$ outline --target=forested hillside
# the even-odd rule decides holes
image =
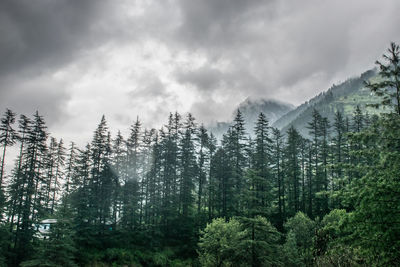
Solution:
[[[308,136],[307,123],[312,117],[313,109],[317,109],[322,115],[330,120],[334,120],[335,112],[340,111],[345,117],[352,116],[354,111],[358,106],[366,113],[368,117],[377,114],[388,111],[383,107],[376,109],[371,105],[379,101],[379,98],[366,88],[364,82],[367,80],[376,81],[380,79],[375,70],[369,70],[358,77],[349,79],[346,81],[338,85],[334,85],[326,91],[321,93],[320,94],[284,115],[273,124],[273,126],[280,129],[285,132],[292,126],[299,130],[302,135]]]
[[[284,132],[270,126],[267,116],[260,113],[254,127],[254,138],[250,140],[244,126],[245,121],[239,109],[232,124],[220,142],[189,114],[171,113],[162,129],[143,129],[139,120],[131,125],[129,136],[111,136],[106,117],[102,117],[90,143],[83,148],[52,138],[47,129],[44,118],[37,112],[31,117],[18,116],[9,109],[3,114],[0,127],[0,141],[2,145],[1,186],[0,264],[11,266],[284,266],[397,266],[400,261],[400,178],[400,81],[399,46],[392,44],[385,64],[380,64],[380,79],[367,82],[366,86],[385,101],[374,104],[385,106],[389,114],[369,116],[360,107],[351,111],[352,116],[345,116],[341,110],[336,110],[333,119],[325,117],[319,110],[313,109],[311,118],[307,123],[307,139],[293,126]],[[19,152],[11,172],[5,172],[7,150],[12,146],[17,147]],[[47,235],[37,231],[44,219],[56,219]]]

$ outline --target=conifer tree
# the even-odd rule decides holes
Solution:
[[[3,183],[4,172],[4,168],[6,152],[7,147],[15,144],[17,138],[17,134],[13,127],[12,126],[15,122],[15,120],[16,114],[11,111],[12,110],[7,109],[4,115],[1,119],[0,130],[0,145],[4,146],[3,147],[3,150],[1,160],[0,181],[0,187],[2,187]]]
[[[115,173],[114,178],[112,181],[112,211],[111,220],[113,223],[113,228],[116,228],[117,218],[119,217],[121,201],[121,183],[123,179],[128,175],[124,171],[125,165],[128,165],[126,161],[125,141],[120,131],[119,130],[116,137],[113,141],[112,148],[112,160],[111,160],[114,172]]]
[[[229,144],[230,155],[232,162],[234,182],[235,198],[233,199],[236,216],[237,215],[241,214],[243,207],[242,208],[243,202],[244,176],[244,168],[246,165],[246,158],[245,154],[246,142],[245,144],[246,138],[245,126],[243,116],[240,110],[238,109],[235,117],[233,123],[230,135],[229,134],[230,146]]]
[[[18,228],[20,222],[21,216],[23,196],[23,189],[25,185],[25,178],[24,167],[26,166],[25,161],[25,156],[24,152],[27,141],[27,135],[30,129],[31,125],[31,120],[27,117],[21,114],[19,122],[18,139],[20,143],[19,154],[14,168],[12,173],[11,180],[8,191],[9,191],[9,202],[8,206],[9,213],[8,220],[10,223],[10,229],[12,230],[14,226],[15,218],[17,219],[16,223]]]
[[[288,213],[292,216],[300,210],[300,203],[299,199],[300,195],[300,188],[299,184],[300,178],[300,151],[301,137],[297,130],[291,125],[287,133],[287,143],[285,151],[285,173],[287,176],[288,210]]]
[[[75,165],[76,159],[76,155],[77,151],[76,150],[76,146],[74,142],[71,142],[68,151],[69,151],[67,160],[66,173],[66,177],[64,185],[64,194],[65,200],[75,189],[73,183],[73,177],[75,174],[74,169],[75,171],[76,166]]]
[[[194,121],[194,117],[189,113],[184,124],[184,135],[181,142],[181,156],[180,160],[181,164],[181,179],[180,183],[181,205],[181,214],[185,217],[191,217],[191,207],[194,202],[194,197],[192,192],[194,189],[194,180],[197,176],[197,167],[195,153],[195,145],[194,141],[196,132],[196,126]]]
[[[210,133],[208,145],[209,157],[209,161],[208,182],[208,219],[210,220],[212,219],[214,215],[215,203],[216,181],[215,172],[215,167],[214,160],[215,152],[217,148],[217,140],[213,134],[214,133]]]
[[[206,128],[202,124],[199,129],[197,134],[197,138],[199,141],[198,172],[199,170],[198,177],[198,181],[197,204],[197,213],[200,214],[203,207],[204,206],[203,201],[205,201],[205,193],[204,195],[206,184],[206,174],[207,176],[206,165],[208,160],[206,151],[209,141],[209,137]]]
[[[320,199],[315,198],[315,193],[322,191],[322,182],[321,161],[320,155],[321,139],[321,124],[322,118],[319,112],[315,108],[312,113],[312,120],[308,124],[307,128],[309,129],[309,133],[311,137],[312,147],[311,153],[312,161],[312,165],[313,171],[309,174],[313,176],[313,179],[310,175],[309,181],[313,183],[309,185],[309,186],[312,191],[311,194],[311,201],[315,203],[314,207],[314,211],[310,211],[310,216],[322,214],[321,213],[322,204]]]
[[[248,172],[248,185],[249,190],[247,198],[251,197],[248,201],[248,212],[251,217],[258,215],[265,216],[270,212],[272,205],[272,187],[273,185],[271,177],[270,164],[271,159],[270,156],[272,141],[269,136],[269,124],[264,114],[260,112],[255,128],[255,145],[252,163],[253,161],[252,167]]]
[[[283,222],[285,219],[285,208],[284,189],[284,185],[282,172],[283,144],[283,137],[281,133],[278,129],[274,128],[273,127],[272,132],[273,136],[272,137],[273,142],[272,149],[272,163],[273,171],[275,178],[276,186],[277,190],[277,194],[276,198],[278,203],[278,220],[277,224],[279,229],[281,230],[283,226]]]
[[[384,80],[377,82],[372,82],[368,81],[365,83],[368,88],[378,96],[382,97],[382,100],[380,104],[377,104],[374,106],[379,107],[380,105],[392,107],[397,114],[400,115],[400,49],[398,45],[393,42],[390,45],[387,51],[388,53],[383,55],[384,63],[377,61],[375,62],[379,67],[379,76]]]
[[[321,212],[320,216],[324,215],[324,214],[328,213],[328,183],[329,185],[328,176],[328,158],[330,153],[329,138],[329,130],[330,126],[329,122],[327,118],[323,117],[320,122],[321,142],[321,157],[322,171],[321,178],[322,186],[320,194],[321,202]]]
[[[34,232],[32,225],[38,220],[37,216],[40,211],[41,206],[37,204],[39,185],[41,178],[41,170],[42,158],[47,149],[46,142],[48,135],[43,117],[37,112],[35,112],[32,124],[28,129],[27,134],[25,154],[25,160],[23,160],[23,170],[19,196],[20,213],[21,213],[17,223],[15,235],[15,248],[18,261],[23,259],[28,255],[32,248],[30,242],[32,239]]]

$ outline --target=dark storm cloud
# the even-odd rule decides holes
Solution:
[[[96,45],[96,42],[103,37],[96,35],[96,22],[105,7],[106,2],[83,0],[79,1],[57,0],[52,1],[46,0],[2,0],[0,4],[0,104],[1,108],[8,107],[20,113],[31,114],[36,110],[45,115],[48,124],[54,123],[62,117],[67,115],[65,109],[69,97],[66,83],[55,80],[52,76],[57,70],[72,61],[78,56],[80,51],[86,50]]]
[[[9,88],[13,88],[10,90],[0,90],[0,109],[2,113],[8,107],[19,114],[23,114],[30,117],[35,111],[39,111],[39,114],[44,115],[47,125],[51,126],[57,123],[64,123],[60,119],[62,116],[65,120],[68,116],[66,112],[66,105],[69,99],[69,96],[66,90],[64,89],[65,85],[59,82],[50,83],[46,78],[42,77],[16,83],[15,81],[8,84]]]
[[[0,34],[1,38],[0,45],[0,75],[20,73],[22,71],[30,70],[36,74],[54,68],[71,60],[78,51],[90,45],[90,41],[94,42],[100,37],[91,35],[91,31],[95,27],[94,22],[102,11],[104,1],[98,1],[82,0],[78,1],[60,0],[48,1],[50,0],[37,0],[33,1],[25,0],[4,0],[0,2]]]

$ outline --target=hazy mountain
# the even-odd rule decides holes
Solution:
[[[286,103],[280,101],[268,99],[256,99],[246,98],[243,102],[239,104],[238,109],[242,112],[246,125],[246,129],[249,134],[253,133],[254,126],[261,111],[264,115],[268,118],[270,124],[274,123],[278,119],[282,117],[285,114],[294,109],[294,107],[292,104]],[[232,116],[232,121],[226,122],[218,122],[212,125],[210,125],[209,129],[215,136],[220,137],[225,133],[232,124],[233,119],[236,114],[236,110]]]
[[[334,114],[337,110],[341,111],[345,116],[351,116],[353,113],[356,106],[358,105],[366,112],[370,115],[383,112],[383,109],[378,110],[367,105],[369,104],[377,102],[376,96],[372,96],[370,90],[364,87],[364,81],[367,80],[379,79],[375,70],[369,70],[357,77],[349,79],[338,85],[334,85],[326,91],[321,93],[310,100],[306,102],[284,115],[273,123],[273,127],[280,129],[284,132],[292,125],[302,133],[304,137],[308,135],[307,123],[311,120],[311,115],[314,108],[318,110],[323,117],[327,117],[333,123]]]

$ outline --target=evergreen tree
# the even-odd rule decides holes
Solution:
[[[19,134],[18,139],[20,143],[19,154],[14,168],[11,177],[11,181],[9,185],[9,200],[8,207],[9,213],[8,220],[10,223],[10,229],[11,231],[14,227],[15,222],[18,228],[22,213],[22,204],[24,193],[24,188],[26,180],[25,171],[26,164],[25,163],[25,146],[27,142],[27,135],[30,130],[31,124],[31,120],[22,114],[19,121]],[[14,238],[14,243],[16,242],[16,238]]]
[[[76,146],[74,142],[71,142],[70,144],[67,162],[66,171],[66,178],[64,186],[64,195],[66,198],[77,188],[74,188],[73,181],[73,176],[75,175],[74,171],[75,169],[76,155],[77,151],[76,150]]]
[[[193,116],[189,113],[185,122],[184,127],[184,135],[181,142],[181,156],[180,160],[181,164],[181,181],[180,188],[181,200],[180,198],[181,214],[185,217],[191,217],[191,209],[194,202],[193,189],[194,191],[194,180],[197,176],[197,168],[195,153],[195,146],[194,141],[196,132],[196,128]]]
[[[253,195],[253,198],[249,204],[249,212],[255,215],[265,216],[271,212],[272,204],[272,186],[273,186],[270,167],[272,142],[269,136],[269,124],[264,114],[260,112],[255,128],[255,145],[253,157],[253,164],[252,168],[254,172],[250,180],[250,195]]]
[[[279,230],[282,230],[283,224],[286,214],[285,210],[284,187],[282,166],[283,156],[283,137],[281,133],[278,129],[274,128],[272,130],[273,135],[272,158],[273,171],[275,178],[277,195],[278,209],[277,214],[278,212],[277,225]]]
[[[116,229],[117,220],[120,214],[121,196],[121,180],[125,178],[129,174],[125,172],[124,168],[127,164],[125,146],[125,141],[119,130],[116,137],[113,141],[112,148],[113,153],[112,156],[112,167],[115,173],[114,178],[112,181],[112,211],[111,220],[113,223],[113,228]]]
[[[324,201],[320,196],[316,196],[315,194],[322,191],[324,186],[324,163],[321,154],[321,146],[324,146],[324,137],[325,133],[324,129],[326,123],[324,119],[316,109],[314,109],[312,115],[312,120],[308,124],[309,133],[312,138],[311,142],[312,142],[311,158],[312,162],[312,169],[309,181],[311,184],[309,185],[312,192],[311,193],[310,200],[316,204],[312,204],[314,209],[309,210],[311,218],[316,215],[319,216],[323,213],[322,210],[324,205]]]
[[[347,224],[349,235],[346,240],[351,242],[351,246],[358,249],[362,256],[365,260],[367,265],[382,266],[396,266],[400,259],[399,255],[400,243],[397,237],[400,233],[399,186],[398,174],[400,170],[400,143],[398,138],[400,131],[399,115],[395,114],[390,114],[389,116],[381,118],[373,127],[366,129],[357,135],[350,136],[351,139],[356,138],[355,142],[361,142],[362,149],[357,152],[364,158],[369,160],[360,162],[356,168],[359,169],[360,177],[352,180],[343,191],[344,198],[343,202],[347,210],[352,210]]]
[[[0,143],[3,147],[3,151],[1,160],[0,181],[0,187],[2,187],[3,183],[4,172],[4,168],[6,152],[7,147],[15,144],[17,138],[17,134],[16,132],[12,126],[15,122],[15,120],[16,114],[11,111],[12,110],[7,109],[4,115],[1,119],[0,130]]]
[[[383,79],[378,82],[372,82],[368,81],[365,83],[368,88],[378,96],[380,96],[382,99],[381,103],[374,106],[378,107],[381,105],[386,106],[393,107],[396,113],[400,115],[400,54],[399,56],[400,50],[399,45],[392,42],[388,50],[388,54],[384,54],[383,58],[386,62],[386,64],[376,60],[376,64],[379,66],[379,76]]]
[[[328,158],[330,154],[329,137],[329,131],[330,125],[327,118],[323,117],[320,122],[321,140],[321,153],[322,173],[321,178],[322,185],[321,192],[319,192],[321,200],[321,213],[318,215],[322,216],[328,213],[328,186],[329,182],[328,173]]]
[[[34,233],[33,224],[37,222],[41,207],[38,202],[41,177],[42,159],[47,149],[46,142],[48,135],[43,117],[37,112],[35,112],[32,124],[27,130],[26,135],[26,148],[21,159],[22,163],[22,168],[21,181],[18,181],[19,185],[18,189],[22,190],[18,193],[19,200],[18,202],[20,215],[18,217],[18,221],[16,225],[16,229],[14,241],[14,250],[15,248],[17,262],[19,262],[27,257],[32,250],[31,241]]]
[[[40,246],[38,247],[33,259],[24,262],[20,265],[26,267],[41,266],[70,266],[68,267],[78,266],[74,260],[74,254],[76,250],[74,242],[72,238],[74,233],[71,218],[72,214],[68,206],[63,204],[60,209],[56,214],[57,222],[51,226],[48,238],[40,242]]]
[[[235,197],[233,200],[234,202],[235,215],[240,215],[243,210],[243,199],[244,179],[243,172],[246,165],[246,158],[245,154],[246,142],[245,144],[246,139],[245,126],[243,116],[240,110],[238,109],[235,117],[233,123],[229,137],[230,144],[229,145],[229,155],[232,161],[234,183]]]
[[[197,213],[200,214],[202,209],[205,205],[204,206],[203,201],[205,202],[205,193],[207,171],[206,170],[206,165],[208,160],[206,151],[209,141],[209,137],[206,128],[202,125],[201,125],[198,131],[197,136],[198,141],[199,139],[198,166],[198,171],[199,169],[198,177],[198,181],[197,204]]]
[[[215,166],[214,161],[215,157],[215,152],[217,148],[217,140],[213,134],[214,133],[210,133],[209,139],[207,145],[208,145],[209,157],[208,155],[209,161],[208,182],[208,219],[210,220],[214,217],[215,201],[215,194],[217,186],[215,174]]]
[[[339,179],[342,178],[342,164],[344,160],[344,157],[345,135],[346,132],[345,123],[342,113],[338,112],[335,113],[335,118],[333,126],[334,131],[334,135],[332,139],[333,144],[332,148],[333,148],[334,161],[336,165],[337,171],[336,169],[336,174]]]
[[[287,143],[285,151],[285,173],[287,178],[288,210],[288,214],[292,216],[300,210],[300,188],[299,183],[301,175],[300,162],[300,152],[301,136],[293,126],[290,127],[287,133]]]

